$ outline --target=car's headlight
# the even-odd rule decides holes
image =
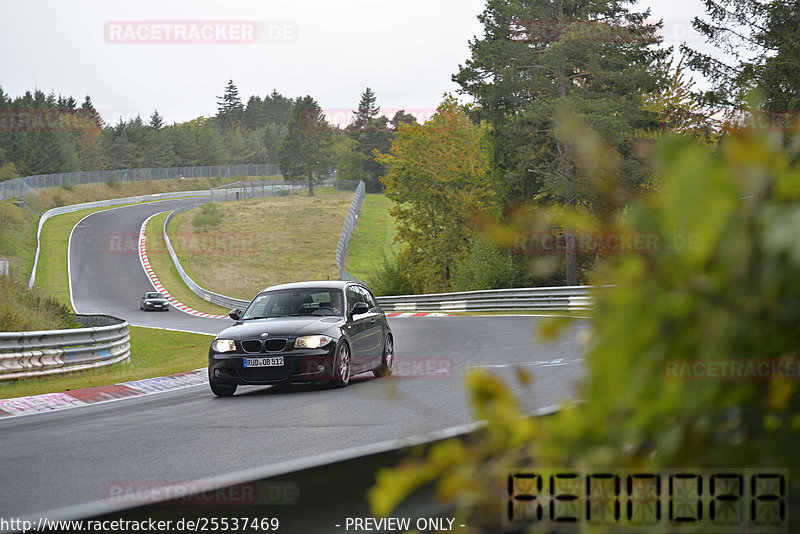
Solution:
[[[302,348],[315,349],[323,346],[331,342],[332,338],[328,336],[322,335],[314,335],[310,336],[305,336],[297,338],[294,347],[297,348]]]
[[[212,342],[211,346],[214,351],[218,353],[233,352],[236,350],[234,341],[226,339],[217,339]]]

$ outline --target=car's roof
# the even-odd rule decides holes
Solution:
[[[328,281],[312,281],[298,282],[276,285],[264,289],[261,291],[288,289],[314,289],[323,288],[344,289],[347,285],[359,282],[335,280],[330,280]]]

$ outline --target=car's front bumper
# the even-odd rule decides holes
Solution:
[[[335,353],[334,346],[332,342],[329,347],[314,350],[308,349],[296,349],[284,352],[255,354],[243,353],[209,353],[209,379],[219,384],[240,385],[266,385],[293,382],[323,382],[331,379]],[[265,357],[284,357],[284,365],[272,367],[244,367],[245,358],[263,358]]]
[[[158,304],[154,304],[150,303],[152,304],[144,304],[143,306],[144,310],[148,311],[151,310],[155,311],[156,310],[160,311],[163,310],[169,310],[169,303]]]

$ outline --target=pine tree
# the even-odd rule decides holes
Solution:
[[[596,131],[623,156],[628,188],[645,181],[647,170],[638,162],[633,149],[633,131],[637,128],[657,128],[657,114],[644,110],[641,94],[657,92],[664,79],[653,65],[671,52],[653,47],[661,41],[655,34],[660,25],[645,22],[650,12],[636,13],[626,9],[634,0],[605,1],[597,0],[488,0],[486,10],[478,17],[484,27],[484,36],[470,42],[471,57],[452,79],[481,106],[477,118],[487,118],[493,127],[490,134],[493,156],[494,189],[498,192],[507,214],[518,203],[530,200],[601,212],[611,208],[605,197],[596,191],[576,167],[573,142],[559,133],[565,116],[577,117]],[[572,235],[566,228],[566,279],[568,286],[576,283],[576,260]]]
[[[87,94],[81,106],[81,111],[84,116],[93,124],[98,128],[102,128],[104,124],[102,119],[100,115],[93,105],[92,101],[89,95]]]
[[[348,127],[348,129],[359,131],[366,131],[374,128],[374,122],[379,115],[380,107],[376,106],[377,96],[368,86],[361,96],[358,108],[352,112],[355,114],[353,122]]]
[[[155,108],[154,111],[150,118],[148,125],[151,128],[156,131],[159,131],[163,126],[163,118],[158,112]]]
[[[379,178],[386,173],[385,166],[374,159],[374,152],[385,153],[389,148],[394,130],[389,128],[389,122],[387,118],[380,115],[380,107],[376,105],[377,97],[368,86],[361,95],[358,109],[353,111],[354,115],[353,121],[347,126],[346,131],[351,138],[356,141],[356,150],[362,154],[353,161],[360,161],[363,168],[363,173],[353,173],[365,177],[364,181],[368,192],[380,192],[384,188]]]
[[[295,103],[293,99],[285,97],[273,89],[271,94],[265,97],[262,104],[263,112],[263,117],[266,124],[286,125],[290,120]]]
[[[240,125],[243,111],[243,106],[238,89],[234,84],[232,80],[229,80],[223,96],[217,96],[218,111],[216,118],[223,131],[229,131]]]
[[[260,97],[256,95],[251,95],[243,112],[242,125],[246,128],[252,131],[264,126],[263,107],[263,102]]]
[[[329,169],[332,158],[331,148],[332,130],[317,102],[310,95],[298,100],[293,110],[292,115],[287,127],[287,134],[283,139],[277,153],[279,166],[284,177],[289,180],[299,180],[304,178],[308,179],[309,197],[314,195],[314,182],[319,179]]]
[[[800,109],[800,2],[796,0],[704,0],[709,19],[695,18],[692,26],[722,53],[715,57],[700,50],[695,50],[684,44],[681,49],[688,59],[687,66],[705,75],[713,89],[702,93],[702,102],[714,108],[724,107],[729,111],[748,109],[748,93],[757,86],[763,90],[761,106],[768,111],[782,112]]]
[[[414,115],[405,113],[405,110],[398,110],[390,122],[393,131],[398,131],[400,124],[413,124],[417,123],[417,119]]]

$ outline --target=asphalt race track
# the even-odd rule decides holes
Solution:
[[[29,516],[62,507],[103,500],[109,486],[129,482],[170,484],[209,477],[429,432],[473,422],[461,379],[466,368],[480,366],[507,378],[530,410],[556,405],[571,394],[573,383],[582,377],[581,340],[586,324],[580,320],[558,341],[544,345],[533,334],[540,317],[463,316],[390,319],[396,345],[396,377],[376,380],[371,374],[356,376],[349,387],[340,390],[306,386],[284,388],[242,387],[233,398],[218,399],[204,386],[49,413],[0,419],[0,517]],[[85,218],[74,230],[70,248],[71,287],[74,306],[79,313],[104,313],[127,319],[130,324],[215,333],[233,321],[197,318],[174,309],[167,313],[143,312],[138,309],[140,295],[151,287],[135,251],[109,250],[109,235],[137,235],[142,222],[152,214],[197,201],[176,200],[112,209]],[[516,368],[523,368],[534,376],[533,384],[525,387],[513,378]]]
[[[135,205],[98,212],[85,218],[74,228],[70,241],[69,262],[72,302],[77,314],[106,314],[126,319],[133,325],[187,330],[215,334],[234,322],[230,320],[210,319],[202,320],[174,309],[167,312],[142,312],[139,308],[140,298],[146,292],[154,289],[142,266],[138,253],[138,238],[142,223],[151,215],[204,201],[197,199],[182,199]],[[152,253],[166,254],[163,250]]]

